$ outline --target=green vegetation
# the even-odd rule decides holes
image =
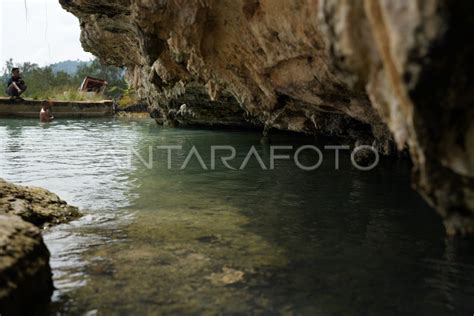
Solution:
[[[120,109],[124,109],[130,105],[135,104],[137,104],[139,102],[135,91],[133,88],[129,87],[123,91],[123,93],[117,103],[118,103],[119,110]]]
[[[128,95],[129,91],[128,86],[124,78],[124,69],[112,66],[102,65],[98,59],[95,59],[90,62],[77,63],[75,71],[70,71],[59,70],[53,65],[42,67],[36,64],[28,62],[22,63],[16,63],[11,59],[6,62],[1,78],[5,91],[7,81],[10,76],[12,67],[19,67],[21,71],[23,80],[27,83],[28,88],[23,97],[37,99],[70,100],[74,100],[78,101],[85,100],[93,100],[119,98],[124,94]],[[109,83],[106,90],[103,95],[98,95],[91,93],[84,93],[79,91],[79,87],[86,76],[90,76],[96,78],[105,80]]]

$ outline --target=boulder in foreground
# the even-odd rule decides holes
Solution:
[[[42,239],[41,230],[33,225],[22,220],[19,216],[3,214],[0,214],[0,315],[23,315],[27,313],[27,310],[39,304],[44,304],[48,303],[53,292],[53,285],[49,263],[50,254]]]
[[[5,181],[0,178],[0,214],[4,213],[18,215],[26,221],[40,227],[47,225],[54,225],[68,222],[81,216],[77,208],[69,205],[55,194],[46,190],[41,188],[20,186]]]
[[[28,315],[41,306],[48,304],[54,289],[51,270],[49,263],[50,254],[42,238],[41,231],[42,227],[68,222],[81,216],[76,207],[70,206],[53,193],[40,188],[19,186],[0,179],[0,315]]]

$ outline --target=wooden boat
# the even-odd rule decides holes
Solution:
[[[95,102],[89,101],[53,101],[51,110],[55,118],[70,118],[93,117],[97,117],[114,116],[114,108],[112,100],[107,100]],[[23,100],[0,97],[0,117],[25,117],[38,118],[42,105],[42,100],[35,100],[27,99]]]

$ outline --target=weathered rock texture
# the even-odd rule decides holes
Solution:
[[[53,291],[53,284],[49,260],[50,254],[43,241],[40,230],[46,225],[52,225],[67,222],[80,216],[77,208],[68,205],[56,195],[44,189],[20,186],[12,184],[0,179],[0,315],[23,315],[32,314],[35,308],[41,304],[48,304]]]
[[[165,124],[204,124],[239,125],[248,123],[289,130],[342,137],[346,139],[375,145],[381,152],[390,153],[394,143],[401,149],[408,147],[413,161],[416,187],[444,218],[449,233],[474,233],[474,90],[472,76],[473,45],[465,33],[473,29],[474,2],[467,0],[452,1],[442,0],[209,0],[59,0],[64,8],[79,17],[82,31],[81,40],[84,48],[109,63],[128,67],[130,81],[142,97],[146,99],[155,118]]]
[[[0,214],[4,213],[18,215],[26,221],[40,227],[47,225],[53,225],[68,222],[81,216],[77,208],[69,205],[55,194],[45,189],[33,187],[26,187],[13,184],[0,179]]]
[[[42,239],[41,230],[33,225],[24,221],[20,217],[13,215],[0,215],[0,315],[26,315],[34,305],[48,302],[53,292],[53,285],[49,263],[49,252]]]

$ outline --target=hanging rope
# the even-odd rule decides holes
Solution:
[[[45,41],[47,45],[48,51],[48,56],[51,63],[52,56],[51,55],[51,47],[50,43],[48,39],[48,9],[47,0],[44,0],[45,18],[45,31],[44,35]]]
[[[25,15],[25,19],[26,29],[28,29],[28,13],[27,0],[24,0]]]

